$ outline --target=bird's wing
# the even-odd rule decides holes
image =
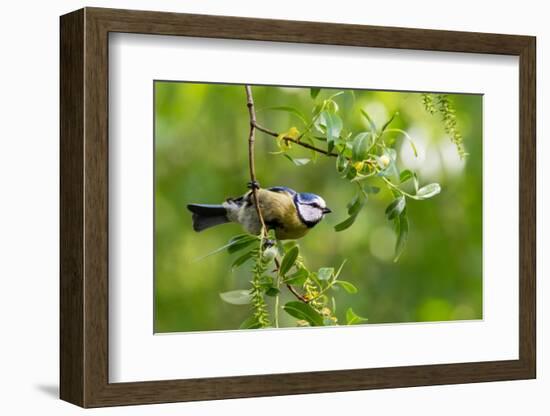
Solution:
[[[230,197],[226,199],[226,202],[235,204],[239,206],[243,204],[246,200],[248,200],[249,193],[247,193],[243,195],[238,197]]]
[[[293,196],[287,191],[274,191],[270,189],[262,189],[259,194],[259,198],[264,219],[267,226],[276,230],[277,238],[284,239],[294,239],[302,237],[306,233],[308,229],[306,225],[301,219],[296,208]]]
[[[273,192],[285,192],[293,196],[297,194],[297,192],[292,189],[288,187],[282,186],[275,186],[267,189]]]
[[[265,220],[270,221],[272,220],[277,221],[282,224],[291,216],[297,216],[296,210],[292,196],[287,192],[273,191],[270,189],[262,189],[259,193],[259,200],[264,218]]]

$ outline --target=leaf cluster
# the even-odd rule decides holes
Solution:
[[[409,235],[409,222],[407,207],[411,200],[420,201],[433,197],[442,191],[438,183],[420,184],[417,172],[401,167],[398,162],[396,147],[398,137],[404,139],[417,157],[417,150],[414,140],[405,130],[390,127],[399,114],[396,112],[379,126],[364,108],[359,110],[365,126],[362,131],[353,131],[344,125],[337,99],[344,91],[334,93],[323,99],[321,88],[311,88],[309,93],[314,103],[309,118],[297,109],[289,106],[273,107],[269,110],[288,112],[301,123],[301,127],[291,126],[280,134],[272,133],[276,138],[278,151],[273,153],[281,155],[297,166],[301,167],[317,161],[319,154],[335,158],[335,170],[338,175],[356,188],[355,195],[347,205],[347,217],[335,226],[335,231],[342,232],[353,225],[371,196],[379,194],[383,187],[392,198],[385,211],[386,218],[392,224],[397,236],[394,251],[394,261],[398,260],[404,251]],[[244,234],[234,237],[228,244],[217,251],[225,249],[231,254],[236,254],[232,264],[233,268],[252,263],[250,289],[240,289],[219,294],[223,301],[235,305],[250,305],[252,314],[240,325],[242,329],[252,328],[279,327],[279,309],[296,320],[297,326],[330,326],[339,324],[334,291],[343,290],[349,294],[357,294],[357,288],[350,282],[340,278],[345,261],[336,269],[332,267],[322,267],[317,270],[311,270],[307,267],[296,242],[277,243],[272,232],[266,236],[262,233],[259,237]],[[456,144],[461,158],[465,154],[460,133],[457,128],[454,108],[446,95],[422,94],[422,103],[430,114],[441,113],[446,131]],[[348,325],[364,323],[368,320],[357,314],[349,307],[340,320]],[[282,286],[286,286],[298,299],[287,302],[280,308],[279,304]],[[297,144],[310,150],[310,156],[297,158],[290,155],[289,150]],[[274,298],[273,314],[268,313],[267,298]]]
[[[405,130],[390,127],[392,123],[398,116],[397,111],[379,126],[364,108],[359,110],[367,128],[361,131],[354,132],[346,127],[340,114],[340,107],[337,102],[337,98],[346,92],[342,91],[333,94],[324,99],[319,99],[322,89],[312,88],[310,94],[315,101],[311,113],[310,120],[295,107],[277,107],[276,110],[289,112],[298,118],[305,127],[302,133],[295,126],[278,136],[279,152],[298,166],[303,166],[313,160],[309,158],[294,158],[289,155],[290,142],[285,141],[285,137],[314,143],[324,153],[336,158],[335,165],[336,173],[356,188],[355,196],[347,205],[347,217],[335,225],[335,231],[342,232],[352,226],[367,203],[370,196],[380,193],[381,186],[386,188],[393,197],[386,211],[389,222],[393,222],[397,237],[394,256],[395,261],[401,256],[408,240],[409,224],[406,207],[409,199],[420,201],[433,197],[441,191],[440,185],[436,183],[420,186],[417,173],[408,169],[403,169],[399,166],[396,149],[397,138],[403,138],[411,148],[416,157],[418,153],[414,140]],[[423,102],[428,110],[445,107],[449,118],[453,114],[448,102],[441,99],[434,100],[431,96],[423,95]],[[408,182],[413,184],[413,191],[407,190]],[[456,127],[456,123],[449,121],[448,125]],[[316,154],[320,152],[311,151]]]
[[[345,261],[336,269],[332,267],[322,267],[315,271],[308,269],[300,253],[299,245],[293,241],[276,245],[267,244],[259,237],[243,234],[233,238],[227,248],[230,254],[239,253],[233,262],[233,267],[240,267],[249,260],[252,262],[252,271],[251,290],[241,289],[221,293],[220,297],[224,302],[234,305],[250,305],[252,314],[241,324],[240,329],[263,328],[278,325],[278,303],[282,285],[290,286],[296,293],[301,292],[301,299],[287,302],[282,306],[282,310],[295,319],[298,326],[330,326],[339,324],[336,315],[336,302],[332,292],[343,290],[349,294],[354,294],[358,292],[357,288],[350,282],[340,278]],[[350,309],[345,312],[344,321],[348,325],[366,322],[366,318],[361,318]],[[275,298],[274,322],[267,311],[266,297]]]

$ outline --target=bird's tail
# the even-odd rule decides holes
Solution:
[[[228,218],[226,209],[221,205],[193,204],[188,204],[187,207],[192,213],[193,229],[198,232],[199,232],[214,226],[225,223],[230,222]]]

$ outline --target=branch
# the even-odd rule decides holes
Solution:
[[[299,300],[305,303],[306,303],[310,302],[306,298],[296,291],[296,289],[291,285],[287,283],[286,284],[286,285],[290,292]],[[280,269],[280,262],[278,258],[277,257],[273,260],[275,261],[276,269],[278,277],[280,277],[279,271]]]
[[[258,125],[256,121],[256,116],[252,92],[250,86],[245,85],[245,89],[247,98],[247,104],[250,121],[250,129],[248,141],[249,168],[253,200],[258,217],[262,226],[261,233],[262,237],[267,235],[267,230],[263,216],[259,205],[257,193],[258,189],[255,168],[254,154],[255,136],[255,130],[257,129],[271,135],[279,136],[275,133],[268,130]],[[289,138],[287,139],[300,145],[328,155],[332,155],[325,151]],[[299,294],[291,285],[287,284],[287,286],[291,293],[304,303],[308,302],[306,298]],[[275,259],[277,268],[281,267],[277,259]]]
[[[294,288],[294,287],[289,284],[286,284],[287,287],[292,294],[298,299],[304,303],[308,303],[310,301],[304,297],[297,292]]]
[[[300,139],[295,139],[288,137],[284,137],[283,140],[294,143],[305,148],[309,149],[327,156],[338,157],[338,154],[321,149],[307,143],[301,142]],[[256,129],[274,137],[278,137],[279,134],[260,125],[254,120],[254,125]]]
[[[250,129],[248,141],[249,168],[253,200],[258,217],[262,228],[260,233],[262,236],[267,234],[267,230],[259,204],[258,197],[257,181],[255,172],[254,151],[255,137],[256,121],[256,117],[252,92],[250,86],[245,85],[245,89],[247,98],[247,104],[250,120]]]

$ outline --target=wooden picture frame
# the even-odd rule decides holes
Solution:
[[[60,395],[62,399],[83,407],[91,407],[297,394],[536,378],[535,290],[536,237],[535,58],[535,37],[522,36],[336,24],[92,8],[86,8],[62,16],[60,22],[61,37],[60,54],[61,73],[60,110],[61,149],[60,342]],[[519,309],[519,360],[514,360],[297,373],[122,383],[109,383],[108,374],[108,171],[108,36],[110,32],[305,43],[456,52],[513,55],[519,57],[520,178],[518,191],[520,196]]]

